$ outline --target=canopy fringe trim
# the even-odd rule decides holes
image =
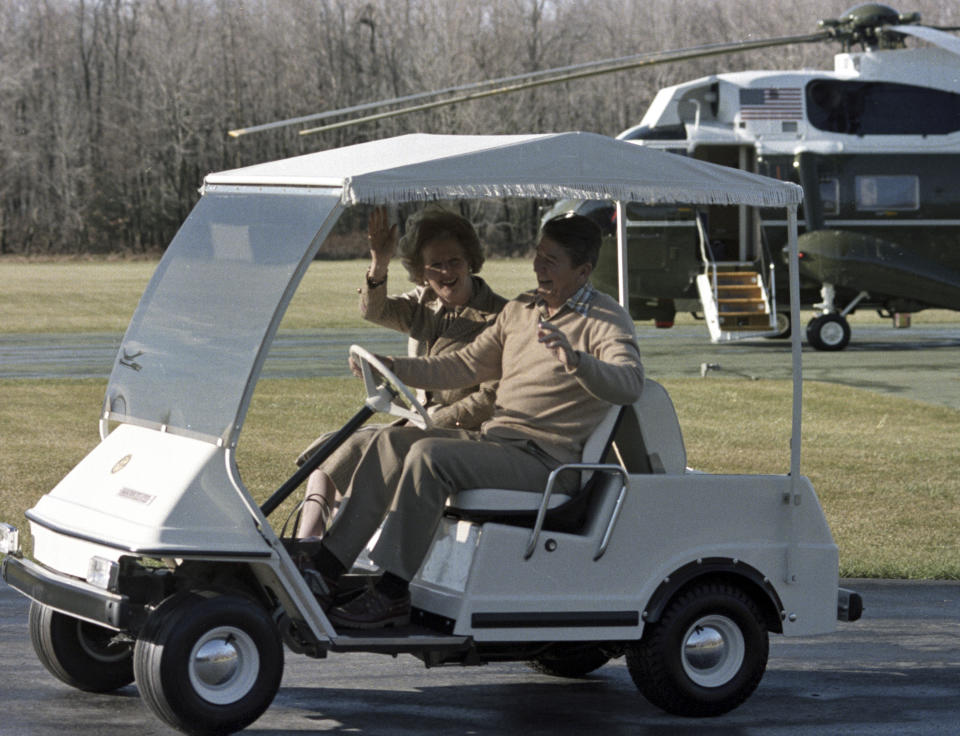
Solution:
[[[668,186],[633,187],[607,182],[574,182],[561,186],[553,185],[510,183],[445,184],[440,185],[418,184],[372,184],[346,179],[341,199],[345,205],[406,201],[425,201],[441,199],[467,199],[493,197],[529,197],[545,199],[597,199],[641,202],[647,204],[682,203],[727,205],[742,204],[767,207],[783,207],[797,202],[796,195],[788,197],[788,191],[728,188],[719,189],[692,189],[687,186],[672,187]]]

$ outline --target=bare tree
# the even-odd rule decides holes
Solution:
[[[304,137],[291,128],[233,140],[226,133],[233,128],[386,98],[598,59],[733,40],[812,32],[819,18],[839,16],[850,0],[804,0],[775,6],[747,0],[253,0],[0,0],[0,253],[152,252],[164,248],[197,198],[204,173],[405,132],[509,133],[583,129],[612,135],[637,122],[659,88],[713,73],[753,68],[831,67],[834,48],[824,44],[786,47],[654,67],[564,83]],[[503,250],[519,247],[520,233],[532,233],[537,211],[531,205],[485,203],[465,205]],[[955,0],[915,0],[907,10],[919,10],[930,23],[958,24],[960,10]]]

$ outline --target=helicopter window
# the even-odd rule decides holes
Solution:
[[[604,234],[610,234],[615,232],[616,214],[616,209],[615,205],[608,201],[592,200],[588,200],[579,205],[574,211],[578,214],[585,216],[594,221],[601,229]]]
[[[815,80],[806,87],[807,110],[810,123],[822,131],[858,135],[944,135],[960,130],[960,94],[912,85],[882,82],[862,82],[827,80]]]
[[[686,131],[684,124],[677,125],[666,125],[653,127],[645,126],[640,127],[632,131],[622,138],[624,140],[682,140],[687,138]]]
[[[919,206],[919,182],[917,176],[859,176],[855,178],[857,208],[861,210],[916,210]]]
[[[639,222],[653,220],[659,221],[668,220],[675,220],[692,221],[693,211],[690,206],[680,206],[676,205],[668,206],[649,205],[638,202],[630,202],[625,205],[627,222]]]
[[[839,179],[820,179],[820,197],[824,214],[835,215],[839,213]]]

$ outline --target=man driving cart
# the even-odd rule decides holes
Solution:
[[[410,612],[409,584],[425,558],[448,497],[461,488],[484,487],[525,490],[542,488],[553,468],[579,459],[584,441],[613,404],[631,404],[639,398],[643,384],[643,371],[631,317],[614,299],[595,290],[589,280],[602,241],[599,228],[586,217],[574,215],[555,218],[544,225],[533,261],[538,287],[509,302],[494,324],[467,347],[448,356],[385,359],[402,381],[416,387],[446,389],[500,378],[495,415],[478,431],[392,427],[379,431],[362,457],[351,480],[348,500],[312,560],[329,595],[324,596],[331,622],[343,628],[371,628],[409,622]],[[336,606],[336,586],[390,511],[371,556],[385,571],[377,584],[350,600]],[[579,475],[571,472],[560,478],[558,490],[572,492]]]

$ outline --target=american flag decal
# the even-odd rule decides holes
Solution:
[[[749,88],[751,89],[739,89],[741,120],[802,120],[802,88]]]

